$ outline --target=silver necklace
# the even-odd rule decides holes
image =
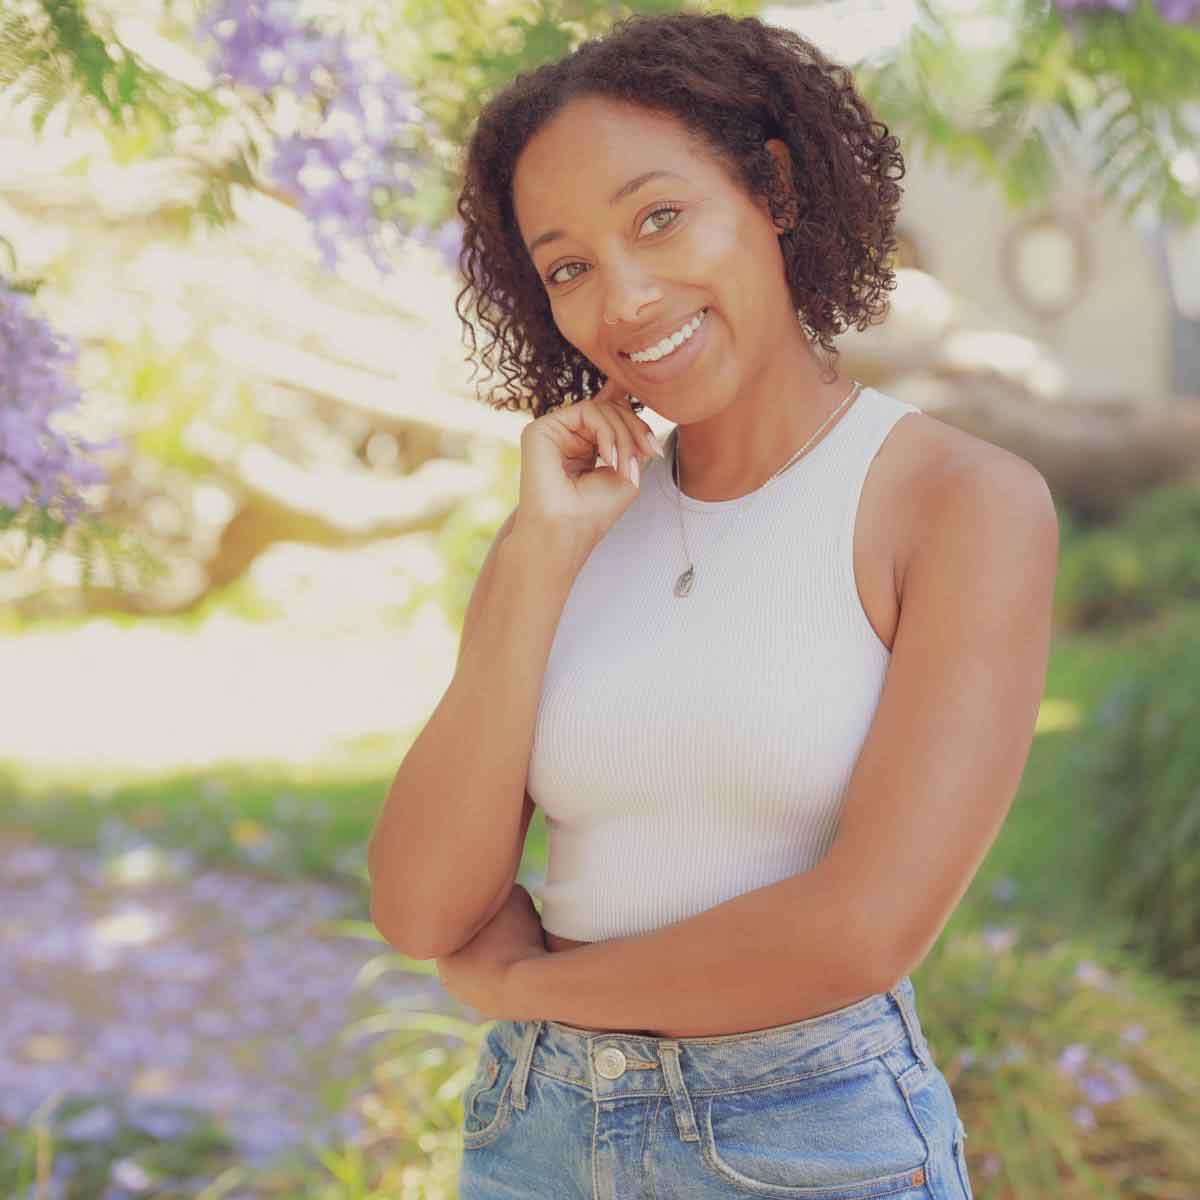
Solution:
[[[674,586],[674,595],[682,599],[691,592],[695,579],[695,569],[687,546],[682,513],[681,492],[678,481],[678,426],[673,434],[672,477],[675,484],[676,498],[681,534],[688,566],[678,577]],[[755,494],[762,491],[766,486],[790,467],[803,455],[832,420],[849,405],[861,389],[862,384],[856,380],[845,398],[797,452],[762,485]],[[728,529],[713,547],[714,551],[728,536]]]

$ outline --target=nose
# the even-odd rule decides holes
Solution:
[[[635,269],[616,269],[608,271],[609,285],[604,293],[603,321],[608,325],[636,321],[642,309],[662,298],[661,289],[654,281]]]

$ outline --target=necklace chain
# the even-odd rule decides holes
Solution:
[[[672,477],[675,484],[677,508],[681,533],[688,565],[675,582],[674,595],[681,598],[687,596],[692,589],[695,578],[695,568],[687,545],[682,514],[681,490],[679,486],[678,457],[678,426],[674,433],[672,460]],[[794,454],[757,489],[755,494],[762,491],[766,486],[792,466],[804,454],[834,418],[848,406],[861,389],[861,382],[856,381],[843,400],[810,437],[800,449]],[[718,547],[725,539],[728,531],[717,542]]]

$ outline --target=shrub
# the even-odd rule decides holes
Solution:
[[[1060,508],[1060,562],[1055,599],[1056,619],[1066,628],[1077,629],[1150,618],[1183,600],[1200,599],[1200,486],[1184,483],[1154,489],[1135,500],[1114,524],[1094,530],[1079,526],[1071,515]]]
[[[1200,486],[1185,484],[1156,489],[1138,498],[1121,518],[1121,527],[1142,552],[1151,589],[1160,603],[1180,598],[1200,598]]]
[[[975,1200],[1045,1197],[1060,1200],[1146,1200],[1152,1197],[1200,1195],[1200,1144],[1193,1134],[1200,1125],[1200,1048],[1188,1011],[1195,1012],[1196,991],[1155,977],[1089,938],[1064,938],[1034,915],[955,934],[948,930],[913,976],[919,1014],[934,1057],[950,1085],[967,1132],[966,1155]]]
[[[1138,547],[1119,530],[1103,529],[1079,534],[1067,548],[1060,548],[1060,560],[1055,593],[1055,619],[1064,627],[1076,630],[1148,617],[1154,611],[1148,597],[1149,590],[1145,563]]]
[[[1148,962],[1173,977],[1200,976],[1200,741],[1194,731],[1200,712],[1195,683],[1200,676],[1200,612],[1183,609],[1165,632],[1148,641],[1144,656],[1130,674],[1103,697],[1088,725],[1080,733],[1073,774],[1087,798],[1088,835],[1095,843],[1088,858],[1090,877],[1083,881],[1094,901],[1094,915],[1124,928],[1129,946],[1137,946]]]

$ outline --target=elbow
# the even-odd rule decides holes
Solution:
[[[485,921],[464,936],[454,934],[427,920],[423,923],[406,921],[402,912],[386,903],[379,890],[374,888],[371,895],[370,917],[374,926],[387,943],[406,956],[415,960],[433,960],[451,955],[466,945]]]
[[[419,958],[422,956],[415,952],[418,948],[408,929],[399,920],[395,911],[384,906],[380,899],[377,889],[372,889],[369,912],[371,922],[385,942],[398,951],[410,958]]]
[[[407,957],[417,960],[431,959],[439,956],[440,948],[430,946],[431,939],[420,930],[413,927],[413,923],[405,919],[405,913],[394,903],[388,903],[380,888],[374,887],[371,893],[369,913],[371,921],[383,939],[392,947]]]

